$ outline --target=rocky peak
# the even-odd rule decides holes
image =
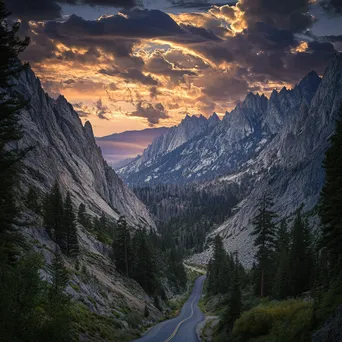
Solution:
[[[219,123],[221,121],[216,112],[215,112],[209,117],[208,122],[209,127],[212,127]]]
[[[254,94],[250,92],[246,97],[242,104],[241,103],[241,108],[252,109],[250,110],[261,112],[265,111],[267,107],[267,102],[268,102],[267,98],[263,95],[261,96],[257,93],[258,94]]]
[[[307,76],[302,79],[298,85],[298,89],[299,89],[303,98],[306,102],[309,105],[318,88],[321,82],[321,79],[315,71],[311,71]]]
[[[84,128],[85,134],[89,140],[95,143],[95,140],[92,126],[90,122],[91,121],[86,121],[84,125]]]

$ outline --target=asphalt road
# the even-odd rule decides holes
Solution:
[[[180,313],[177,317],[167,321],[162,322],[153,327],[141,338],[134,341],[137,342],[188,342],[199,342],[196,332],[196,325],[203,320],[204,316],[197,305],[201,296],[205,274],[196,279],[195,284],[190,297],[189,298],[182,308]]]

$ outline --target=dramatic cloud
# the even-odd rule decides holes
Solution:
[[[160,102],[155,105],[148,103],[139,102],[137,105],[136,110],[130,114],[128,114],[129,116],[145,118],[147,119],[149,124],[151,127],[160,122],[160,120],[164,119],[168,119],[169,117],[164,107]]]
[[[323,9],[330,13],[341,15],[342,13],[342,1],[340,0],[322,0],[320,3]]]
[[[83,117],[87,117],[91,115],[91,109],[87,106],[85,105],[81,102],[77,103],[73,103],[72,105],[75,111],[77,112],[79,116],[83,118]]]
[[[167,6],[173,10],[169,15],[161,10],[130,8],[138,5],[136,1],[125,1],[126,8],[114,14],[110,11],[96,20],[89,20],[75,14],[58,20],[38,21],[38,14],[34,21],[22,22],[21,35],[31,35],[32,44],[21,57],[30,62],[46,90],[54,96],[61,93],[73,103],[80,116],[86,116],[93,121],[95,129],[107,129],[110,122],[117,131],[125,126],[141,128],[160,124],[171,126],[178,123],[185,113],[210,115],[214,110],[221,114],[232,109],[249,91],[270,93],[274,88],[291,87],[314,68],[321,75],[331,56],[342,44],[337,32],[326,32],[319,37],[312,27],[318,19],[310,13],[313,0],[241,0],[235,4],[216,5],[209,1],[185,1],[169,0]],[[123,1],[86,1],[66,0],[59,2],[50,0],[45,2],[36,1],[35,5],[45,4],[45,18],[54,19],[65,3],[110,6],[123,6]],[[40,11],[28,1],[22,9],[28,19]],[[317,2],[315,9],[323,13]],[[338,7],[331,1],[335,8],[334,13],[338,13]],[[12,4],[19,4],[19,0],[14,0]],[[189,9],[201,7],[201,11]]]
[[[286,29],[296,32],[301,32],[310,27],[313,23],[313,17],[309,12],[310,6],[312,2],[311,0],[288,0],[284,1],[264,0],[241,0],[238,4],[239,9],[244,12],[245,19],[248,26],[252,26],[259,22],[262,22],[279,28]]]
[[[109,120],[107,116],[105,115],[110,114],[110,110],[107,106],[102,103],[102,99],[101,98],[99,99],[94,104],[95,112],[98,118],[102,119]]]
[[[61,4],[83,5],[98,6],[102,6],[122,8],[132,8],[141,5],[141,1],[137,0],[5,0],[7,8],[11,11],[14,17],[19,17],[20,19],[33,20],[48,20],[61,18],[62,14],[62,9]]]

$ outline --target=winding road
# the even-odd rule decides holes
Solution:
[[[196,332],[196,327],[205,317],[198,307],[198,303],[201,296],[205,275],[203,275],[196,279],[192,292],[189,298],[182,308],[180,314],[175,318],[160,323],[152,328],[141,338],[134,342],[199,342]]]

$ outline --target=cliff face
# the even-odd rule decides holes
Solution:
[[[73,202],[77,205],[84,201],[90,212],[100,215],[102,211],[116,219],[123,214],[132,226],[141,226],[155,229],[154,223],[145,207],[107,164],[102,157],[101,150],[97,147],[91,125],[88,121],[83,127],[77,113],[62,95],[56,100],[51,99],[42,89],[39,81],[31,70],[27,69],[21,75],[15,90],[21,93],[26,98],[30,99],[29,107],[21,112],[21,123],[23,127],[24,137],[20,143],[21,147],[33,146],[34,148],[24,160],[24,167],[22,171],[22,184],[24,188],[32,185],[44,193],[50,189],[57,178],[63,191],[71,191]]]

